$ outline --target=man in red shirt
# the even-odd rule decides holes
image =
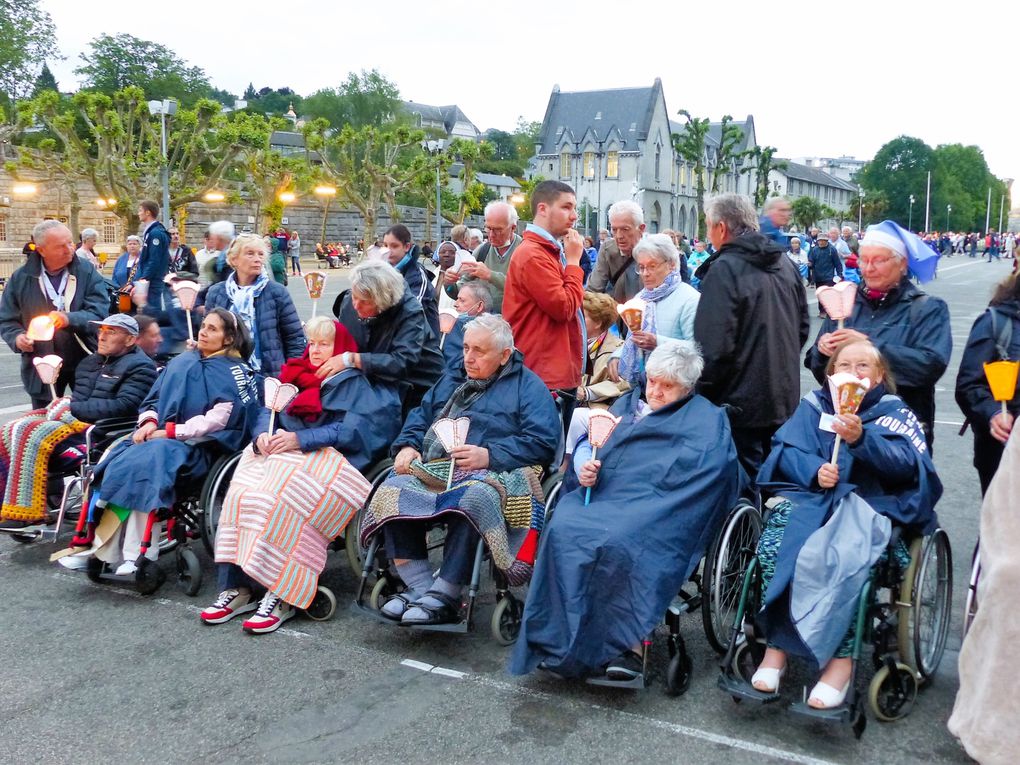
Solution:
[[[577,219],[575,191],[568,185],[558,181],[544,181],[537,185],[531,195],[533,221],[528,226],[508,268],[502,313],[512,328],[516,348],[522,352],[525,365],[538,375],[549,389],[563,389],[573,392],[580,383],[584,350],[583,325],[580,312],[583,295],[583,271],[579,263],[583,252],[583,238],[573,227]]]

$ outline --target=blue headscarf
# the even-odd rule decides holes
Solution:
[[[875,245],[890,249],[907,259],[910,273],[923,283],[935,279],[940,253],[933,251],[921,238],[890,220],[869,226],[860,246]]]

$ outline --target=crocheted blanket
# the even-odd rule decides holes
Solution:
[[[45,519],[48,464],[55,449],[64,439],[88,429],[88,424],[77,420],[70,414],[70,398],[63,397],[54,401],[44,409],[34,410],[24,416],[4,425],[0,433],[0,479],[3,483],[3,501],[0,519],[36,522]]]
[[[295,451],[265,456],[257,455],[249,445],[244,452],[232,479],[222,510],[216,535],[215,561],[240,565],[245,573],[295,607],[304,608],[310,605],[316,593],[318,579],[325,565],[328,544],[342,533],[353,516],[364,505],[372,486],[336,449],[326,448],[307,454]]]
[[[514,587],[529,582],[532,573],[538,537],[544,521],[544,497],[540,481],[541,467],[534,466],[503,472],[487,471],[455,471],[453,485],[446,489],[450,460],[442,459],[423,463],[417,460],[411,463],[409,475],[391,475],[376,492],[363,518],[360,534],[363,544],[386,523],[395,520],[427,520],[445,513],[456,513],[466,518],[484,539],[496,566]],[[516,554],[510,550],[507,527],[529,530]]]

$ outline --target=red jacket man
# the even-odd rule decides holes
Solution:
[[[580,384],[584,349],[579,313],[583,296],[583,271],[579,265],[583,250],[582,236],[572,228],[577,219],[575,193],[569,185],[556,181],[546,181],[537,185],[532,193],[533,224],[529,224],[509,266],[503,302],[503,314],[512,328],[516,348],[522,352],[525,365],[537,374],[550,389],[575,389]],[[566,267],[562,265],[560,244],[556,241],[562,238]]]

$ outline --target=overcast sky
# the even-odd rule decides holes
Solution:
[[[521,0],[500,4],[475,0],[395,0],[327,3],[322,0],[249,0],[243,3],[188,0],[160,3],[119,0],[41,0],[56,24],[59,50],[68,58],[50,64],[63,90],[77,87],[72,70],[97,35],[128,33],[163,44],[207,72],[213,84],[240,95],[247,85],[291,88],[304,95],[339,83],[349,71],[377,68],[399,86],[403,98],[431,104],[457,103],[478,127],[512,130],[519,116],[540,122],[554,83],[565,91],[649,85],[661,76],[670,113],[686,107],[694,116],[754,115],[758,143],[776,146],[781,157],[850,155],[869,160],[884,142],[905,133],[935,146],[946,142],[981,146],[994,175],[1020,179],[1020,107],[1017,32],[1020,28],[1020,2],[979,0],[951,4],[940,0],[862,0],[832,3],[698,0],[629,3],[600,0]]]

